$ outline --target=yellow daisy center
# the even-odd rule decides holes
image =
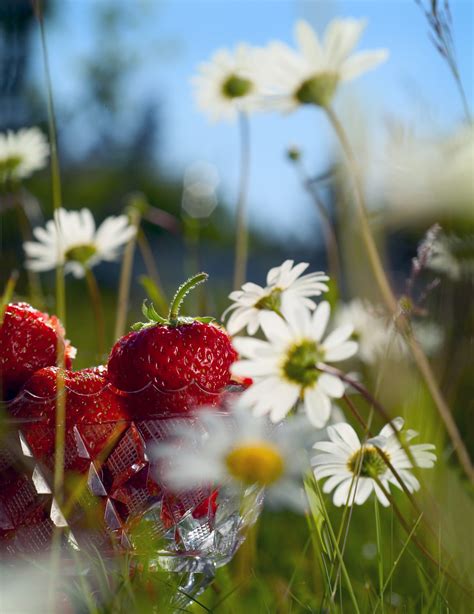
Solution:
[[[22,158],[19,156],[12,156],[0,161],[0,173],[4,173],[8,175],[10,173],[14,172],[17,168],[22,162]]]
[[[295,93],[294,96],[299,103],[304,104],[314,104],[323,107],[328,106],[335,92],[339,79],[337,73],[326,72],[318,74],[304,81],[299,87]]]
[[[264,296],[255,304],[255,308],[262,310],[269,310],[279,312],[281,307],[281,299],[282,289],[278,288],[274,288],[269,294]]]
[[[347,465],[348,469],[354,474],[358,474],[362,477],[378,477],[386,471],[387,467],[386,463],[390,461],[389,455],[385,452],[371,445],[367,445],[354,452],[348,460]]]
[[[97,253],[97,248],[92,244],[81,244],[74,246],[70,247],[65,253],[65,260],[70,261],[78,262],[84,265]]]
[[[273,445],[267,442],[262,441],[239,446],[233,449],[227,456],[225,460],[228,471],[235,478],[247,484],[257,483],[263,486],[267,486],[278,480],[282,475],[284,468],[284,461],[278,449]]]
[[[324,350],[315,341],[309,340],[304,340],[291,347],[287,353],[285,361],[282,368],[284,377],[292,382],[297,384],[304,388],[311,386],[315,383],[319,376],[319,373],[316,368],[316,363],[321,362],[324,358]]]
[[[252,82],[250,80],[240,77],[236,75],[231,75],[222,83],[222,92],[225,97],[230,98],[237,98],[242,97],[248,94],[251,90],[253,86]]]

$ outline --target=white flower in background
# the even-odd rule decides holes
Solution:
[[[231,370],[234,375],[253,379],[254,383],[241,395],[241,401],[252,407],[256,415],[269,414],[272,422],[279,422],[301,401],[309,419],[315,427],[320,428],[326,424],[331,414],[331,398],[341,398],[344,393],[344,385],[338,377],[321,371],[325,364],[344,360],[354,355],[357,350],[357,343],[348,340],[354,329],[349,325],[338,328],[323,340],[323,336],[330,318],[330,307],[328,302],[321,302],[312,315],[307,309],[299,309],[287,314],[287,322],[273,312],[264,312],[261,317],[261,324],[268,341],[239,337],[234,338],[233,342],[238,352],[243,358],[232,365]]]
[[[334,491],[333,502],[335,506],[363,504],[373,491],[382,505],[389,506],[389,501],[377,482],[378,480],[386,491],[390,491],[390,484],[402,488],[395,475],[387,464],[387,460],[411,493],[420,488],[420,484],[411,471],[413,464],[397,437],[396,430],[406,445],[419,434],[412,430],[402,431],[404,420],[398,417],[384,427],[377,436],[362,444],[353,428],[347,422],[332,426],[327,429],[330,441],[314,443],[316,454],[311,460],[316,480],[327,478],[322,491],[328,493]],[[430,468],[434,466],[436,455],[432,452],[436,447],[432,444],[417,444],[408,446],[417,467]]]
[[[128,218],[124,215],[107,217],[97,229],[91,211],[85,208],[78,211],[68,211],[62,208],[55,213],[54,219],[47,222],[45,228],[37,227],[32,232],[37,241],[27,241],[22,245],[28,258],[24,266],[35,271],[45,271],[53,269],[60,265],[64,265],[65,273],[72,273],[75,277],[79,278],[84,276],[86,268],[90,268],[102,261],[113,261],[117,259],[121,248],[135,235],[135,228],[129,224]]]
[[[200,410],[195,417],[195,421],[184,421],[176,426],[175,433],[170,442],[164,442],[150,450],[150,454],[160,460],[160,478],[174,491],[190,490],[209,485],[225,486],[240,492],[243,487],[256,484],[266,489],[265,502],[272,507],[286,507],[298,511],[304,511],[305,503],[302,488],[302,476],[309,468],[308,448],[314,440],[310,441],[311,430],[306,420],[296,419],[276,426],[264,418],[254,416],[247,407],[233,407],[229,414],[210,410]]]
[[[42,168],[46,165],[49,154],[49,145],[45,137],[39,128],[33,127],[34,128],[22,129],[17,132],[9,131],[5,133],[0,133],[0,180],[11,179],[21,179],[30,176],[33,172]]]
[[[234,291],[229,296],[233,303],[222,316],[232,313],[226,325],[228,331],[232,336],[246,327],[249,335],[254,335],[260,326],[262,314],[273,311],[283,315],[289,311],[293,311],[299,306],[304,306],[310,309],[314,309],[316,305],[310,297],[318,296],[327,291],[328,287],[325,282],[329,280],[328,276],[322,272],[316,272],[302,275],[309,265],[308,263],[301,263],[294,265],[294,260],[286,260],[281,266],[270,269],[267,275],[267,285],[263,287],[250,282],[243,285],[241,290]]]
[[[407,358],[409,354],[409,349],[403,337],[396,328],[381,306],[373,305],[367,301],[356,298],[348,303],[339,305],[335,315],[335,326],[352,325],[354,338],[358,341],[358,356],[364,363],[372,365],[381,359],[388,358],[399,360]],[[443,340],[443,333],[439,326],[433,322],[415,320],[412,325],[414,335],[427,353],[432,354],[437,351]]]
[[[348,303],[340,305],[336,311],[334,320],[336,326],[344,326],[349,324],[353,326],[353,333],[359,344],[358,355],[362,361],[368,364],[373,364],[380,358],[386,355],[390,345],[394,343],[396,334],[393,328],[383,316],[383,310],[381,313],[372,305],[368,302],[356,298]]]
[[[427,268],[444,275],[456,282],[463,277],[474,276],[474,234],[460,236],[453,234],[448,235],[443,233],[433,243],[426,266]]]
[[[239,112],[248,113],[257,110],[261,93],[259,72],[259,67],[255,57],[255,49],[240,43],[233,52],[226,49],[220,49],[211,57],[210,61],[201,64],[198,68],[198,75],[192,79],[198,106],[204,112],[214,121],[235,119]]]
[[[375,195],[378,203],[382,197],[389,206],[393,224],[422,222],[427,223],[444,219],[452,220],[452,216],[474,220],[474,183],[472,179],[472,170],[474,166],[474,126],[466,125],[449,135],[436,138],[420,138],[405,132],[395,134],[388,145],[386,158],[379,166],[383,171],[379,193]]]
[[[306,21],[298,21],[295,28],[295,37],[300,48],[297,52],[282,42],[273,42],[260,52],[260,61],[265,67],[265,76],[264,85],[268,93],[274,94],[274,100],[268,99],[270,105],[285,111],[291,111],[303,104],[314,104],[320,106],[328,106],[340,82],[351,80],[376,67],[388,57],[387,50],[366,51],[350,55],[366,27],[366,20],[347,19],[334,19],[327,27],[324,37],[321,41],[316,33]]]

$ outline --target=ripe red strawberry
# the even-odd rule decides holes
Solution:
[[[225,330],[212,323],[210,318],[189,318],[179,317],[179,311],[184,298],[189,291],[207,278],[207,274],[199,274],[181,286],[174,298],[167,319],[160,317],[152,307],[144,303],[143,312],[149,321],[134,326],[134,331],[118,340],[111,352],[108,364],[110,382],[119,392],[126,393],[130,412],[135,418],[172,413],[186,412],[202,405],[218,405],[222,391],[230,381],[230,367],[237,355]]]
[[[193,498],[193,493],[188,493],[180,496],[168,492],[163,496],[160,517],[165,529],[168,529],[179,522],[186,513],[189,508],[189,500]],[[207,518],[212,521],[215,516],[218,506],[217,499],[220,489],[216,489],[208,496],[203,499],[193,510],[192,515],[195,519]]]
[[[76,351],[64,337],[64,331],[60,322],[55,316],[50,316],[35,309],[27,303],[12,303],[6,306],[0,332],[0,379],[4,398],[11,399],[32,374],[39,369],[57,364],[57,353],[58,347],[63,349],[65,353],[65,369],[70,369]]]
[[[34,456],[51,468],[54,463],[56,404],[58,371],[64,378],[64,390],[66,397],[66,437],[65,468],[80,471],[87,470],[89,463],[87,456],[95,458],[103,449],[110,437],[116,436],[126,428],[127,414],[124,405],[124,399],[114,394],[108,384],[106,367],[97,367],[75,372],[60,370],[56,367],[47,367],[36,372],[27,382],[22,392],[12,404],[12,411],[16,417],[27,420],[20,427]]]

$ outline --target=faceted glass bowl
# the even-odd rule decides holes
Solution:
[[[179,423],[196,421],[192,415],[156,415],[136,420],[124,420],[95,424],[67,425],[64,463],[66,488],[63,502],[60,506],[53,496],[54,458],[36,458],[30,443],[31,422],[13,418],[3,420],[3,436],[0,442],[0,551],[6,556],[44,552],[51,543],[53,532],[61,527],[61,544],[66,554],[69,548],[86,552],[98,549],[106,558],[120,550],[139,554],[142,542],[139,533],[146,530],[146,543],[158,544],[152,559],[167,571],[185,573],[185,581],[177,598],[177,606],[188,604],[188,595],[197,596],[212,580],[216,568],[229,562],[245,538],[247,530],[257,520],[263,501],[263,491],[255,485],[238,492],[224,485],[217,490],[211,486],[177,494],[169,492],[160,480],[156,464],[149,452],[151,446],[158,446],[172,435]],[[35,422],[35,440],[54,437],[54,429],[39,422]],[[99,454],[91,455],[91,441],[107,441]]]

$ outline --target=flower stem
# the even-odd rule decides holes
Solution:
[[[18,217],[18,223],[23,243],[24,242],[31,240],[32,236],[30,221],[24,206],[22,196],[21,187],[17,186],[14,193],[14,201]],[[44,305],[44,299],[39,274],[27,268],[26,272],[28,281],[29,293],[33,304],[39,308],[42,309]]]
[[[142,228],[137,230],[137,242],[141,254],[149,277],[153,282],[158,295],[156,303],[159,311],[165,313],[168,305],[157,266],[153,254],[150,244]]]
[[[13,295],[17,281],[19,276],[18,271],[14,270],[10,275],[5,286],[5,288],[0,300],[0,327],[2,326],[4,315],[5,309],[7,305],[10,301]]]
[[[318,481],[313,477],[311,484],[316,492],[319,499],[322,504],[321,509],[330,537],[331,542],[340,565],[341,572],[347,585],[347,586],[354,610],[358,614],[360,614],[360,610],[352,585],[349,574],[345,565],[343,555],[341,551],[329,518],[329,516],[323,502],[324,500]]]
[[[390,503],[402,527],[407,534],[411,535],[411,538],[414,544],[418,549],[437,569],[441,569],[445,575],[467,594],[472,594],[470,590],[467,588],[443,566],[439,563],[416,536],[401,512],[389,490],[388,490],[377,476],[373,476],[373,478],[382,492]]]
[[[47,94],[48,122],[50,146],[51,150],[51,175],[52,199],[58,238],[62,234],[57,213],[62,205],[62,195],[59,160],[57,142],[56,122],[52,87],[41,0],[34,0],[33,5],[39,25]],[[55,427],[54,495],[59,506],[61,505],[63,497],[64,477],[65,435],[66,401],[64,376],[63,371],[65,364],[65,354],[62,339],[58,338],[57,355],[57,364],[58,368]],[[65,328],[66,325],[66,295],[63,265],[59,264],[56,267],[56,314]],[[60,248],[60,241],[58,241],[58,251]],[[60,539],[56,531],[56,539]],[[58,264],[62,260],[58,257]]]
[[[47,93],[48,121],[49,136],[51,153],[51,174],[53,207],[55,212],[62,206],[62,194],[59,159],[57,144],[57,137],[55,111],[46,39],[42,9],[42,4],[40,0],[35,0],[34,5],[40,29],[41,41]],[[66,326],[66,306],[64,272],[63,266],[58,264],[56,268],[56,314],[61,321],[64,327]],[[58,235],[59,237],[61,230],[57,219],[55,215]],[[59,242],[58,249],[60,249]]]
[[[322,227],[328,265],[330,275],[336,282],[340,289],[342,280],[338,249],[336,237],[332,223],[328,212],[323,202],[317,187],[307,174],[301,160],[296,160],[295,163],[299,172],[302,184],[304,188],[312,199],[319,214]]]
[[[374,496],[374,507],[375,521],[376,531],[377,553],[378,572],[379,582],[379,596],[381,607],[382,613],[385,612],[383,594],[384,596],[384,584],[383,561],[382,543],[381,532],[380,513],[377,496]]]
[[[354,193],[362,236],[372,270],[383,299],[393,314],[397,309],[397,301],[393,294],[389,284],[378,253],[377,248],[370,229],[367,211],[364,199],[362,184],[357,162],[343,127],[333,109],[328,106],[325,109],[331,124],[339,140],[347,160],[348,166],[354,185]]]
[[[432,397],[458,458],[459,462],[470,481],[474,484],[474,468],[449,407],[442,394],[428,360],[412,332],[406,316],[400,313],[397,300],[391,288],[383,267],[370,229],[362,185],[357,162],[346,134],[342,125],[332,108],[328,106],[325,109],[329,120],[337,135],[345,155],[354,185],[354,193],[362,236],[372,270],[381,294],[388,309],[394,319],[395,324],[400,333],[405,336],[418,369]]]
[[[239,115],[240,141],[240,182],[236,213],[235,257],[234,272],[234,280],[233,285],[234,289],[240,288],[245,281],[248,256],[248,239],[247,216],[247,197],[249,180],[250,162],[250,127],[247,115],[243,111]]]
[[[85,276],[96,322],[98,345],[98,353],[101,361],[104,358],[106,350],[106,340],[104,315],[100,291],[95,277],[92,271],[89,267],[85,267]]]
[[[114,337],[116,340],[123,335],[125,331],[127,317],[130,289],[134,255],[136,242],[141,220],[140,208],[131,206],[129,215],[131,224],[135,227],[136,231],[135,235],[131,238],[125,248],[123,257],[120,277],[115,328]]]

